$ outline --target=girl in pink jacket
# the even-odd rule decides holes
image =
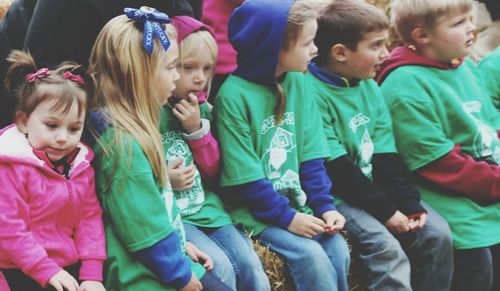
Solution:
[[[17,90],[19,102],[15,118],[16,123],[0,130],[0,269],[11,290],[44,290],[51,286],[57,290],[71,290],[102,291],[102,267],[106,256],[104,231],[101,217],[102,211],[95,193],[94,172],[90,164],[94,154],[90,148],[80,142],[87,106],[86,84],[82,77],[71,72],[78,67],[72,64],[63,64],[53,71],[46,68],[37,70],[31,57],[26,53],[15,51],[10,54],[9,59],[12,64],[7,74],[7,86],[11,89],[12,80],[22,76],[25,80]]]

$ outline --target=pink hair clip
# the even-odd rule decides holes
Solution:
[[[48,68],[42,68],[37,71],[38,72],[32,73],[30,73],[25,76],[25,80],[29,83],[31,83],[38,79],[48,76],[50,73]]]
[[[73,74],[73,73],[69,71],[65,71],[63,74],[63,78],[65,79],[69,79],[70,80],[78,83],[82,85],[86,83],[85,82],[81,75]]]

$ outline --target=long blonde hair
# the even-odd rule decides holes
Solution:
[[[163,145],[159,131],[160,107],[156,78],[161,66],[161,59],[164,55],[164,50],[159,41],[155,38],[153,51],[150,56],[142,47],[143,41],[143,32],[142,25],[128,18],[124,15],[120,15],[109,21],[100,32],[93,47],[89,64],[89,71],[94,80],[96,89],[95,100],[98,107],[106,109],[108,117],[115,131],[114,141],[124,149],[123,138],[129,134],[136,139],[150,162],[153,172],[162,187],[167,184],[168,178]],[[172,25],[166,24],[165,29],[170,41],[176,41],[176,32]],[[105,155],[117,150],[111,146],[103,147]]]

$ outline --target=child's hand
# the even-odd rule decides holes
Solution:
[[[188,282],[189,283],[182,288],[178,290],[182,291],[198,291],[203,289],[203,287],[201,283],[193,272],[192,275],[191,280]]]
[[[408,219],[404,214],[399,211],[396,211],[394,215],[387,220],[384,224],[391,232],[398,234],[407,233],[410,229],[410,228],[408,224]]]
[[[83,281],[80,286],[80,290],[83,291],[104,291],[106,290],[101,282],[97,281]]]
[[[188,100],[182,100],[175,105],[172,111],[177,118],[180,122],[185,132],[189,134],[199,130],[201,127],[201,123],[200,114],[197,97],[193,93],[189,93]]]
[[[195,262],[202,263],[206,270],[211,270],[213,267],[213,262],[211,258],[205,253],[200,250],[192,243],[187,241],[185,245],[186,251],[186,252]]]
[[[167,168],[169,179],[173,189],[176,190],[190,189],[193,186],[195,177],[195,167],[193,163],[186,167],[183,166],[184,160],[183,158],[178,158],[180,159],[170,162]]]
[[[337,211],[326,211],[322,216],[322,217],[326,224],[325,227],[325,232],[330,235],[336,234],[337,233],[341,230],[343,229],[345,222],[345,218]]]
[[[410,218],[408,221],[408,225],[410,229],[410,231],[416,231],[423,228],[426,222],[427,215],[426,213],[422,213],[422,214],[416,217]]]
[[[324,232],[326,226],[324,221],[311,215],[297,212],[294,217],[288,228],[289,231],[295,234],[309,238],[311,238],[319,234]]]
[[[72,276],[66,271],[62,269],[58,272],[51,278],[50,277],[49,284],[53,287],[58,291],[64,291],[62,290],[73,291],[81,291],[81,290],[76,279]]]

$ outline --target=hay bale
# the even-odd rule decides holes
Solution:
[[[271,285],[271,290],[276,291],[293,291],[294,289],[293,283],[288,270],[282,257],[278,254],[270,250],[269,247],[262,245],[259,240],[252,240],[254,248],[262,263]],[[351,266],[348,277],[350,291],[365,291],[365,289],[361,282],[358,269],[356,265],[356,260],[351,259]],[[344,230],[341,234],[346,238],[352,257],[354,257],[353,255],[352,244],[348,235]]]
[[[276,291],[290,291],[294,290],[293,284],[288,270],[282,257],[278,254],[270,250],[268,246],[263,246],[259,240],[253,240],[253,244],[254,248],[262,263],[265,271],[269,279],[271,286],[271,290]]]

